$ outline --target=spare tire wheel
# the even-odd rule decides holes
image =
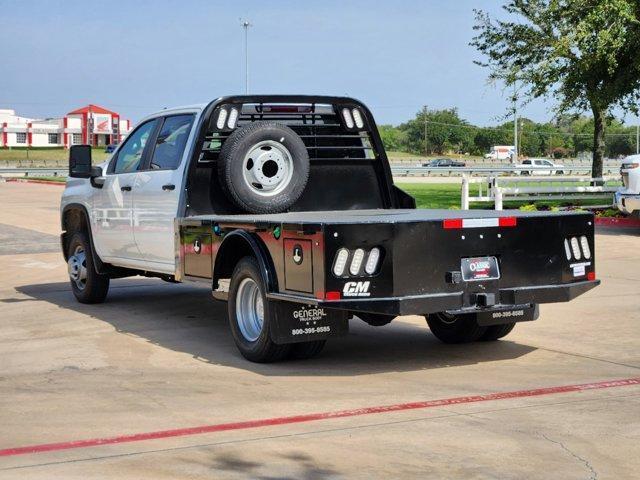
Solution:
[[[233,132],[225,142],[221,150],[218,161],[219,176],[222,188],[233,203],[241,209],[250,213],[280,213],[292,206],[300,197],[304,190],[309,176],[310,164],[306,147],[302,140],[290,127],[274,122],[253,122]]]

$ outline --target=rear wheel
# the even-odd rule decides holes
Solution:
[[[67,258],[68,272],[73,293],[76,298],[80,303],[91,304],[104,302],[108,292],[110,280],[108,276],[97,272],[94,265],[91,246],[86,235],[81,232],[76,232],[70,237],[67,249]]]
[[[482,335],[480,339],[484,341],[494,341],[504,337],[510,333],[515,327],[515,323],[509,323],[507,324],[499,325],[495,325],[487,327],[486,332]]]
[[[252,257],[245,257],[239,261],[233,272],[229,287],[228,306],[228,313],[230,326],[234,341],[241,354],[247,359],[254,362],[263,363],[271,362],[283,359],[290,352],[290,345],[280,345],[273,342],[270,336],[270,328],[275,319],[265,294],[266,289],[256,260]]]
[[[487,332],[487,327],[480,326],[473,315],[454,315],[443,312],[439,313],[431,314],[426,317],[428,325],[434,335],[440,340],[445,343],[469,343],[480,339]]]
[[[318,341],[313,341],[291,344],[290,357],[294,359],[307,359],[315,357],[320,354],[326,344],[326,340],[316,340]]]

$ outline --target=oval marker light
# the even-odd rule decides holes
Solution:
[[[566,238],[564,241],[564,245],[566,257],[569,262],[572,258],[571,249],[569,243],[569,242]]]
[[[372,275],[377,271],[378,264],[380,257],[380,249],[376,247],[370,251],[367,261],[365,265],[365,272],[370,275]]]
[[[580,260],[582,255],[580,249],[578,240],[576,237],[572,237],[571,240],[571,244],[572,250],[574,257],[576,260]]]
[[[333,269],[333,274],[339,277],[344,274],[347,260],[348,260],[349,252],[346,248],[343,248],[338,251],[334,264]]]
[[[354,252],[349,271],[351,275],[355,276],[359,273],[364,259],[365,251],[360,248]]]
[[[581,236],[580,241],[580,242],[585,259],[590,259],[591,257],[591,253],[587,237],[586,236]]]
[[[224,128],[228,113],[226,109],[225,110],[224,108],[220,110],[216,124],[217,129],[222,129]]]
[[[342,113],[346,126],[350,129],[354,127],[354,122],[350,111],[346,108],[342,109]]]
[[[358,128],[363,128],[364,124],[362,116],[359,110],[355,108],[352,111],[355,124]]]
[[[227,125],[229,129],[234,129],[236,125],[236,122],[238,118],[238,110],[236,109],[232,109],[229,114]]]

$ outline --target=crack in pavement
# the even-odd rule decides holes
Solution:
[[[558,445],[565,451],[570,455],[580,462],[590,471],[590,475],[589,480],[597,480],[598,476],[596,471],[588,460],[582,457],[567,447],[563,442],[559,441],[550,438],[545,434],[540,435],[545,439],[550,442]]]

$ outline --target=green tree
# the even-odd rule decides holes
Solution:
[[[460,118],[457,109],[430,110],[426,106],[417,114],[415,118],[403,124],[399,127],[406,135],[406,146],[413,153],[441,154],[449,151],[468,151],[473,145],[474,130],[466,121]],[[425,146],[425,131],[427,142]]]
[[[640,96],[640,2],[636,0],[509,0],[504,7],[510,20],[494,20],[485,12],[477,9],[475,29],[478,33],[471,42],[487,59],[477,63],[490,69],[490,79],[506,81],[507,86],[522,82],[526,98],[549,97],[556,99],[558,112],[591,110],[594,119],[592,176],[601,177],[605,147],[605,124],[608,113],[615,106],[636,111],[635,105]]]
[[[398,128],[391,125],[379,125],[378,129],[386,151],[401,151],[406,148],[406,144],[405,133]]]

